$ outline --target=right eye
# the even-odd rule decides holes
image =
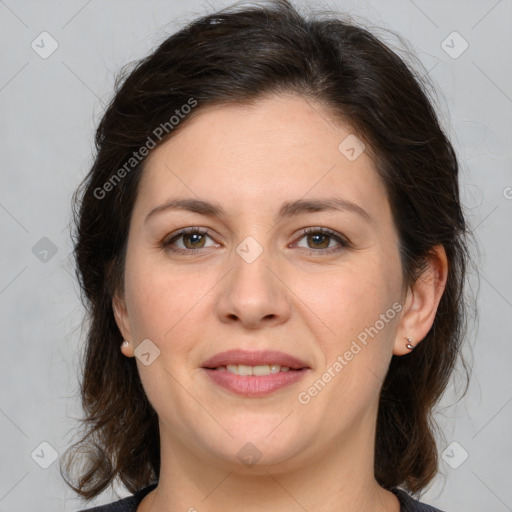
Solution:
[[[208,246],[204,245],[207,237],[211,238],[207,230],[196,227],[191,228],[186,228],[181,230],[177,233],[173,234],[163,242],[162,246],[167,249],[171,250],[173,252],[192,254]],[[174,244],[182,238],[182,247],[175,247]]]

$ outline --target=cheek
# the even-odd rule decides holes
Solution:
[[[208,291],[212,289],[221,277],[214,272],[198,271],[191,266],[185,266],[181,268],[167,264],[164,257],[155,257],[140,250],[140,253],[132,253],[131,258],[127,258],[125,281],[126,298],[132,329],[135,333],[136,340],[149,338],[162,348],[168,343],[172,342],[173,348],[179,350],[179,339],[187,339],[187,329],[198,324],[190,321],[201,312],[201,305],[206,303]]]
[[[381,314],[385,314],[400,297],[400,269],[394,264],[393,260],[370,254],[364,255],[360,253],[355,255],[347,264],[321,276],[300,280],[296,284],[295,289],[326,329],[326,340],[332,340],[328,345],[334,350],[341,348],[378,321]],[[396,316],[393,309],[386,319],[385,328],[378,324],[382,331],[387,331],[393,324],[391,316]]]
[[[364,264],[350,266],[350,272],[340,272],[329,281],[328,293],[322,298],[318,297],[324,307],[319,315],[334,333],[322,338],[322,348],[325,358],[325,368],[320,368],[317,378],[330,380],[317,403],[320,408],[326,403],[330,404],[329,411],[321,413],[335,423],[350,410],[355,414],[363,414],[369,403],[377,399],[381,383],[385,378],[392,354],[392,350],[398,315],[393,306],[399,304],[399,270],[390,265],[389,260],[378,258],[368,258]]]

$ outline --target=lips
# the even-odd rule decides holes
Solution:
[[[224,366],[233,365],[245,365],[249,366],[272,365],[279,365],[283,367],[287,367],[293,370],[307,369],[309,367],[307,363],[289,354],[278,351],[247,351],[236,349],[217,354],[203,363],[202,367],[206,369],[213,369]]]
[[[289,354],[277,351],[255,351],[231,350],[217,354],[203,363],[202,370],[210,381],[216,385],[230,392],[240,396],[254,398],[261,398],[294,384],[303,379],[310,369],[307,363]]]

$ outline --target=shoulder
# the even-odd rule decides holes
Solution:
[[[397,488],[395,488],[390,490],[396,495],[399,500],[400,504],[400,512],[444,512],[434,507],[426,504],[425,504],[417,500],[402,490]]]
[[[99,506],[78,511],[76,512],[136,512],[138,506],[144,497],[156,487],[158,483],[154,483],[140,490],[131,496],[124,498],[112,503]]]

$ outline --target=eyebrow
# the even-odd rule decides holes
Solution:
[[[326,211],[347,211],[356,214],[369,223],[373,222],[368,213],[360,206],[346,199],[335,197],[331,198],[304,200],[304,199],[283,203],[276,217],[276,221],[306,213]],[[220,204],[192,198],[171,199],[160,205],[152,209],[148,214],[144,222],[146,222],[152,217],[163,212],[175,210],[184,210],[199,214],[213,217],[226,218],[226,213]]]

